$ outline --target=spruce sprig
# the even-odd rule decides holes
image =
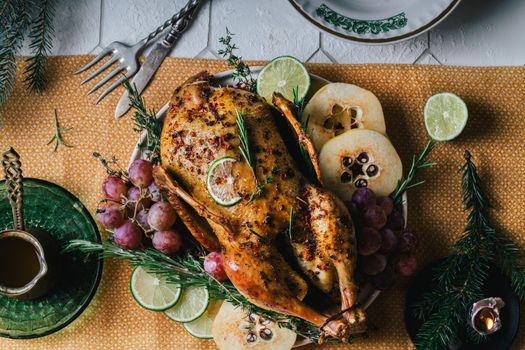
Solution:
[[[249,302],[229,281],[221,282],[206,273],[203,267],[203,256],[195,256],[188,252],[170,257],[152,248],[145,248],[134,250],[123,249],[111,240],[98,243],[82,240],[70,240],[63,249],[64,253],[75,251],[86,253],[99,253],[101,257],[106,258],[110,257],[128,261],[133,266],[139,266],[151,272],[165,277],[169,283],[179,284],[182,288],[193,286],[203,286],[207,288],[213,300],[224,300],[241,307],[249,313],[255,312],[276,322],[279,326],[291,329],[297,333],[315,342],[319,342],[320,332],[316,326],[299,318],[285,315],[263,309]]]
[[[36,6],[38,13],[36,19],[32,25],[29,34],[30,42],[29,47],[32,51],[32,56],[27,59],[27,65],[24,71],[25,77],[24,81],[29,89],[36,92],[42,92],[45,88],[48,79],[46,74],[47,70],[47,59],[52,47],[52,41],[55,35],[53,20],[55,13],[53,5],[53,0],[37,0]]]
[[[475,164],[471,161],[471,154],[466,150],[465,155],[466,162],[462,167],[462,198],[468,215],[465,230],[453,246],[453,251],[437,266],[433,272],[435,286],[433,290],[427,293],[413,306],[412,311],[415,317],[423,322],[416,339],[416,348],[425,350],[446,349],[451,342],[459,338],[466,338],[473,343],[479,343],[483,338],[467,324],[467,316],[473,303],[484,297],[482,290],[492,266],[496,266],[509,277],[516,293],[523,299],[525,295],[525,254],[516,243],[498,233],[490,222],[487,211],[491,208],[491,204],[482,187]]]

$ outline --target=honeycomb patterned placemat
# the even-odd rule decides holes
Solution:
[[[420,236],[419,261],[421,265],[444,255],[464,226],[465,220],[460,194],[460,175],[457,170],[463,161],[463,151],[468,148],[472,152],[495,208],[492,212],[495,223],[525,247],[525,207],[522,202],[525,194],[525,67],[468,68],[464,67],[386,65],[350,65],[310,64],[309,70],[330,80],[357,84],[374,92],[383,104],[388,132],[407,168],[413,154],[421,150],[427,140],[422,118],[424,103],[429,96],[438,92],[451,91],[462,97],[469,107],[470,117],[466,129],[458,140],[438,145],[432,158],[438,165],[425,171],[426,184],[409,193],[409,226]],[[74,193],[93,212],[100,194],[100,184],[106,173],[92,154],[96,150],[105,156],[115,155],[125,166],[137,140],[129,114],[120,120],[113,119],[114,109],[121,92],[121,87],[95,107],[95,96],[84,96],[95,82],[80,86],[83,76],[75,76],[71,73],[90,60],[90,56],[52,57],[49,61],[49,88],[42,94],[30,94],[19,80],[8,102],[0,108],[0,150],[12,146],[21,154],[25,175],[55,182]],[[129,291],[130,270],[124,262],[108,261],[105,266],[102,282],[94,300],[83,315],[62,331],[43,338],[32,340],[14,340],[0,339],[0,349],[214,349],[213,342],[193,339],[179,326],[160,314],[141,309],[134,301]],[[383,292],[369,310],[369,318],[376,327],[368,339],[359,340],[347,347],[359,349],[411,349],[412,345],[404,329],[403,310],[406,282],[400,282],[393,289]],[[148,105],[158,110],[168,101],[174,88],[188,76],[204,69],[217,72],[227,69],[223,61],[196,60],[167,58],[144,95]],[[54,125],[53,114],[56,108],[63,127],[73,127],[64,139],[75,148],[60,147],[56,153],[47,142],[52,138]],[[512,349],[525,348],[525,332],[521,331]],[[19,72],[23,71],[23,62],[20,62]],[[334,350],[336,346],[322,346]]]

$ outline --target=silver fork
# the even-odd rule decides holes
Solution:
[[[107,68],[117,61],[119,61],[119,65],[102,79],[92,88],[88,91],[87,95],[89,95],[98,89],[119,73],[124,71],[122,77],[110,85],[96,100],[95,104],[98,104],[103,98],[120,85],[127,79],[131,78],[138,70],[138,56],[147,45],[159,34],[183,17],[199,3],[199,0],[190,0],[183,8],[146,37],[135,44],[131,46],[125,44],[121,42],[115,41],[106,46],[94,59],[72,74],[82,73],[94,65],[109,54],[109,60],[90,74],[81,83],[81,85],[89,81],[98,75]]]

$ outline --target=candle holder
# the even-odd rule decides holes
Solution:
[[[500,309],[504,307],[506,303],[500,298],[496,297],[492,297],[477,301],[472,305],[469,322],[472,328],[482,335],[487,335],[492,334],[501,329],[502,325],[500,314]]]

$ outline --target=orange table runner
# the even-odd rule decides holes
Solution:
[[[451,91],[464,98],[471,114],[466,129],[458,140],[438,145],[431,158],[439,164],[423,172],[426,184],[409,193],[409,227],[417,233],[421,241],[417,256],[421,265],[444,255],[465,225],[465,214],[461,203],[459,166],[463,163],[463,151],[468,148],[473,154],[488,193],[496,208],[492,212],[495,223],[515,239],[525,246],[525,123],[525,67],[468,68],[458,67],[400,65],[353,65],[309,64],[309,70],[330,80],[356,84],[374,92],[383,104],[388,132],[407,169],[413,154],[419,153],[427,140],[422,118],[424,102],[436,92]],[[0,108],[0,150],[12,146],[21,154],[25,176],[42,178],[60,184],[77,196],[94,212],[100,193],[100,184],[106,172],[92,155],[95,150],[106,156],[115,155],[125,166],[137,141],[130,115],[116,121],[113,116],[121,88],[95,106],[93,96],[85,97],[86,93],[94,83],[78,86],[82,78],[71,73],[90,60],[90,56],[52,57],[49,61],[49,88],[42,94],[32,94],[18,81],[8,102]],[[0,349],[214,349],[214,342],[194,339],[179,326],[161,314],[141,309],[134,301],[129,291],[130,270],[125,263],[109,261],[105,264],[102,282],[94,300],[82,316],[60,332],[35,340],[14,340],[0,339]],[[404,329],[403,310],[406,282],[402,281],[382,294],[369,310],[369,319],[377,327],[367,339],[359,340],[347,347],[358,349],[411,349],[412,345]],[[174,88],[188,76],[204,69],[215,73],[227,69],[223,61],[196,60],[167,58],[144,95],[148,106],[158,110],[168,101]],[[59,148],[55,154],[52,145],[45,145],[53,136],[54,127],[53,112],[56,108],[62,125],[75,128],[63,136],[74,148]],[[525,330],[515,340],[514,349],[525,348]],[[322,346],[334,350],[337,346]]]

